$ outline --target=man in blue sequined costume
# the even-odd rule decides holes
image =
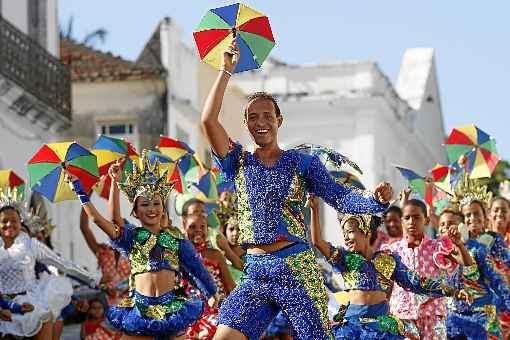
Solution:
[[[272,319],[281,311],[289,321],[295,339],[326,339],[331,337],[327,314],[327,296],[322,277],[306,236],[307,232],[303,214],[307,193],[312,193],[323,198],[325,202],[342,212],[359,213],[376,213],[384,211],[392,193],[389,184],[382,184],[376,188],[375,194],[345,187],[335,182],[319,159],[293,150],[283,151],[278,147],[277,132],[283,121],[277,102],[268,94],[260,93],[250,98],[244,113],[244,122],[255,144],[255,152],[249,153],[240,144],[232,142],[218,118],[228,81],[236,67],[236,62],[239,58],[239,50],[234,41],[223,54],[224,65],[217,78],[206,101],[202,116],[202,125],[212,147],[215,160],[226,179],[234,182],[238,200],[240,244],[247,249],[246,277],[221,306],[220,325],[214,339],[258,339]]]

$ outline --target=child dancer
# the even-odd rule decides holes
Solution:
[[[141,223],[142,227],[136,227],[127,222],[119,225],[104,218],[96,209],[82,188],[79,180],[68,175],[86,213],[112,240],[112,245],[129,257],[131,266],[131,291],[130,296],[108,311],[107,315],[111,324],[124,333],[123,339],[151,339],[155,337],[181,337],[186,327],[199,318],[203,308],[201,300],[186,300],[175,296],[174,292],[176,271],[187,270],[202,282],[201,286],[205,288],[205,294],[209,297],[215,296],[216,288],[210,276],[188,240],[181,239],[177,233],[171,233],[168,229],[162,230],[161,223],[165,202],[172,188],[165,173],[160,176],[159,161],[151,166],[144,150],[142,154],[141,168],[136,165],[124,183],[118,183],[120,187],[133,205],[132,213]],[[112,181],[112,189],[110,199],[116,209],[114,213],[114,221],[121,222],[117,184],[120,176],[113,176]]]

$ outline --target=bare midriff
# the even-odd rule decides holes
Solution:
[[[168,270],[162,270],[157,272],[150,272],[142,273],[135,275],[135,286],[137,291],[143,295],[150,296],[160,296],[174,289],[175,283],[175,272]]]
[[[379,304],[387,301],[387,296],[385,292],[377,291],[350,290],[348,293],[349,302],[352,304],[366,305],[370,305]]]
[[[286,241],[278,241],[270,244],[256,245],[252,245],[247,248],[247,253],[250,254],[260,254],[271,253],[282,249],[296,242]]]

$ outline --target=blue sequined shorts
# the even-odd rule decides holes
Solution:
[[[327,310],[328,298],[321,274],[313,252],[306,244],[296,243],[290,246],[273,253],[253,255],[248,255],[245,270],[246,274],[238,287],[234,289],[221,306],[219,323],[240,331],[251,340],[259,338],[280,310],[289,322],[295,339],[307,340],[311,339],[318,340],[330,338]]]
[[[341,322],[333,327],[333,333],[336,340],[370,339],[371,340],[403,340],[404,338],[413,339],[419,339],[419,333],[414,323],[407,321],[401,320],[388,314],[389,310],[387,303],[382,303],[371,305],[362,305],[350,304],[342,320],[337,320]]]
[[[117,305],[110,308],[107,313],[108,319],[113,327],[127,334],[133,335],[164,336],[173,336],[181,334],[187,327],[200,318],[203,308],[203,303],[200,299],[194,300],[188,300],[176,297],[173,292],[168,292],[161,296],[156,297],[146,296],[134,291],[130,296]]]
[[[473,307],[474,311],[470,312],[459,313],[455,311],[449,311],[446,320],[447,335],[452,338],[464,336],[467,340],[495,338],[499,340],[503,338],[498,317],[496,306],[492,304]]]

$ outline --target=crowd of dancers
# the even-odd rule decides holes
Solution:
[[[223,177],[232,184],[232,190],[223,191],[217,204],[221,224],[218,230],[209,228],[207,204],[197,198],[189,198],[180,209],[181,220],[176,227],[169,217],[168,199],[174,186],[157,161],[152,164],[145,151],[132,173],[124,179],[120,163],[112,164],[108,174],[112,181],[109,195],[107,216],[103,216],[92,203],[79,178],[68,172],[66,178],[82,205],[79,227],[88,246],[97,259],[101,274],[97,276],[62,258],[51,249],[51,222],[29,209],[23,195],[14,189],[0,192],[0,334],[6,338],[59,339],[64,319],[81,314],[87,316],[80,329],[82,339],[380,339],[508,339],[510,332],[510,261],[508,225],[510,221],[510,202],[504,197],[491,197],[486,186],[464,174],[445,208],[437,215],[423,201],[409,198],[410,190],[402,191],[398,204],[394,204],[392,188],[388,183],[381,183],[371,192],[340,184],[331,175],[318,157],[293,150],[281,150],[278,145],[278,130],[284,120],[277,101],[268,93],[257,93],[250,97],[242,114],[255,146],[254,152],[231,140],[219,119],[224,92],[239,58],[239,50],[234,41],[224,52],[223,65],[206,101],[202,116],[202,126],[211,146],[213,158]],[[343,234],[344,246],[333,245],[323,238],[319,199],[338,210],[338,232]],[[76,283],[96,288],[100,294],[86,299],[74,290]],[[108,244],[98,243],[91,228],[99,228],[112,241]],[[120,211],[121,191],[132,205],[131,211]],[[343,279],[340,287],[330,282],[330,268]],[[345,304],[339,303],[334,294],[339,290],[345,291]],[[136,226],[127,220],[128,215],[137,221]],[[458,163],[465,168],[465,158]]]

